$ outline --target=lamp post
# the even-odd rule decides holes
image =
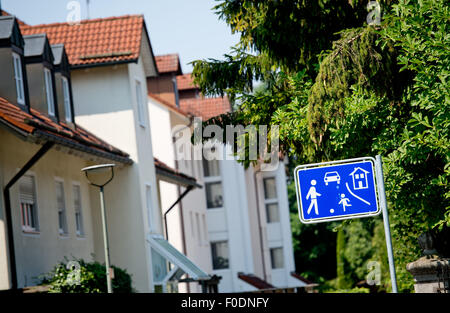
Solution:
[[[104,244],[105,262],[106,267],[107,289],[107,293],[112,293],[112,287],[110,267],[110,259],[109,252],[108,235],[107,228],[105,207],[104,194],[104,186],[111,182],[114,177],[114,170],[115,164],[104,164],[100,165],[97,165],[84,168],[82,170],[85,174],[90,184],[99,188],[100,190],[100,196],[101,210],[103,233]]]

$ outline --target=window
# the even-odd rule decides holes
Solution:
[[[62,77],[62,84],[64,100],[65,116],[67,122],[72,122],[71,102],[70,101],[70,92],[68,79],[66,77]]]
[[[82,211],[82,207],[81,190],[79,185],[73,185],[73,193],[74,209],[75,213],[76,231],[77,236],[84,236],[84,228]]]
[[[191,234],[193,238],[195,238],[194,223],[193,215],[192,210],[190,213],[189,211],[190,218],[191,230]]]
[[[67,235],[68,233],[67,223],[66,212],[66,208],[64,192],[64,185],[62,181],[56,181],[56,190],[57,202],[58,218],[59,234],[62,235]]]
[[[23,72],[21,59],[19,55],[15,53],[13,53],[14,72],[16,85],[17,98],[17,102],[20,104],[24,105],[25,103],[24,87],[23,76]]]
[[[222,186],[221,182],[215,182],[213,183],[205,183],[207,206],[208,209],[219,208],[223,207],[223,199]]]
[[[283,248],[271,248],[270,251],[271,261],[272,269],[276,269],[283,268],[284,266]]]
[[[146,126],[145,119],[145,112],[142,94],[142,87],[140,81],[136,81],[136,98],[138,109],[138,118],[140,126],[144,127]]]
[[[280,220],[279,215],[279,211],[277,195],[276,184],[276,180],[273,176],[272,178],[266,178],[263,180],[264,190],[264,202],[266,210],[267,222],[270,223],[279,222]]]
[[[213,270],[224,269],[230,268],[229,267],[229,259],[228,242],[226,241],[222,241],[218,242],[213,242],[212,241],[211,246],[213,265]]]
[[[25,232],[39,232],[39,227],[37,209],[36,193],[34,176],[26,175],[21,178],[19,188],[20,205],[22,222],[22,230]]]
[[[45,81],[46,93],[48,109],[48,113],[50,116],[54,116],[55,114],[54,96],[53,91],[53,85],[51,71],[45,67],[44,71]]]
[[[151,186],[147,184],[145,187],[146,197],[146,205],[148,220],[148,226],[152,232],[154,230],[153,221],[152,199],[151,190]]]
[[[203,227],[204,231],[204,239],[206,243],[207,240],[207,234],[208,230],[206,222],[206,217],[204,213],[202,216]]]
[[[197,236],[198,240],[198,243],[201,244],[201,226],[200,222],[199,213],[195,213],[196,218],[197,230],[198,238]]]
[[[204,176],[207,177],[213,177],[220,176],[220,174],[219,161],[215,159],[213,160],[209,160],[203,159],[203,164]]]
[[[203,168],[205,179],[205,186],[207,205],[207,209],[219,208],[223,207],[224,203],[223,202],[223,192],[221,179],[220,172],[220,168],[219,161],[214,159],[215,160],[209,160],[203,159]]]

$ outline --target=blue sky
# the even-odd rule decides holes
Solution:
[[[226,23],[218,19],[211,9],[219,2],[212,0],[90,0],[90,17],[95,18],[133,14],[144,14],[153,50],[156,55],[171,53],[179,53],[184,74],[189,72],[193,69],[188,63],[194,60],[210,58],[221,59],[224,54],[229,52],[229,48],[238,42],[238,35],[232,35],[230,30]],[[32,25],[45,23],[64,22],[70,12],[66,7],[71,0],[0,0],[3,9]],[[81,6],[81,15],[84,20],[87,15],[86,0],[78,0]]]

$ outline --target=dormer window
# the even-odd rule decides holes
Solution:
[[[61,77],[62,82],[63,96],[64,100],[65,116],[67,122],[72,122],[72,115],[71,110],[70,95],[69,82],[67,78],[65,77]]]
[[[55,107],[53,89],[53,85],[51,72],[49,69],[45,68],[44,69],[45,81],[46,93],[48,110],[48,114],[51,116],[55,116]]]
[[[13,53],[14,72],[16,85],[17,98],[17,102],[20,104],[25,105],[24,85],[23,78],[23,72],[21,59],[19,55],[15,53]]]

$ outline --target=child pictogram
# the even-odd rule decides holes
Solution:
[[[344,213],[346,211],[346,207],[348,207],[352,206],[349,199],[345,197],[345,194],[341,194],[341,199],[338,204],[342,204],[343,209]]]

